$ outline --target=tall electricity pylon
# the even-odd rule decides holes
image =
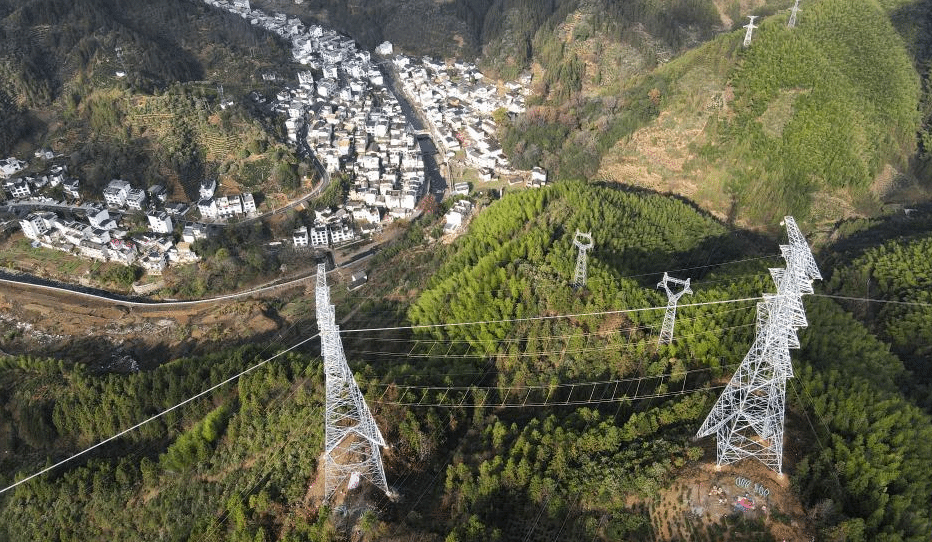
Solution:
[[[743,27],[747,29],[743,43],[743,47],[747,48],[750,46],[752,35],[753,29],[758,28],[758,27],[754,25],[754,21],[758,16],[747,16],[751,20],[748,24]]]
[[[386,446],[384,439],[347,364],[335,319],[334,307],[330,303],[329,289],[326,277],[326,264],[319,264],[317,270],[316,302],[324,362],[326,395],[325,418],[325,485],[324,500],[328,501],[337,489],[345,482],[355,485],[361,478],[365,478],[390,496],[382,462],[380,448]]]
[[[587,280],[587,251],[593,247],[593,242],[591,233],[586,233],[580,232],[577,228],[573,243],[579,249],[574,277],[574,285],[580,288],[585,287]]]
[[[788,28],[794,28],[796,24],[797,20],[797,14],[800,10],[799,5],[799,0],[795,0],[794,6],[791,8],[791,12],[790,17],[788,23]]]
[[[686,294],[692,294],[690,287],[690,278],[684,280],[671,277],[665,272],[662,281],[658,283],[657,288],[664,288],[668,297],[668,302],[660,334],[659,345],[672,343],[676,311],[677,305],[679,298]],[[683,287],[679,292],[673,292],[670,287],[670,284]]]
[[[812,293],[812,280],[821,280],[821,275],[806,241],[792,217],[784,218],[790,244],[780,246],[787,268],[770,269],[777,288],[777,294],[765,294],[764,301],[758,303],[757,333],[753,344],[736,372],[697,433],[697,438],[717,434],[717,462],[719,466],[750,457],[757,459],[776,472],[782,473],[786,382],[793,374],[789,349],[800,347],[796,330],[808,326],[802,302],[802,295]]]

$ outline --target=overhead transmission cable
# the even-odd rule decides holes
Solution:
[[[174,405],[148,418],[101,441],[20,480],[0,490],[0,495],[26,482],[50,471],[92,451],[165,415],[197,399],[206,395],[219,388],[236,380],[240,377],[253,371],[273,360],[317,338],[320,334],[316,334],[293,345],[202,391],[197,394]]]
[[[875,303],[913,306],[928,307],[932,307],[932,303],[915,301],[909,301],[887,300],[882,299],[835,295],[827,294],[809,294],[818,297],[855,301],[859,301]]]
[[[576,318],[645,312],[657,310],[666,310],[666,305],[658,306],[627,309],[623,309],[559,315],[540,316],[517,318],[448,323],[420,324],[404,326],[355,329],[341,329],[340,334],[401,330],[428,329],[450,327],[459,327],[477,325],[483,325],[503,323],[522,322],[550,320],[568,318]],[[753,297],[725,300],[692,303],[679,305],[680,308],[716,305],[723,304],[757,301],[764,300],[762,295]]]
[[[588,341],[586,346],[575,348],[562,348],[554,350],[538,350],[515,352],[511,353],[505,352],[473,353],[451,354],[449,350],[442,354],[403,352],[361,351],[354,351],[355,355],[366,356],[377,356],[395,358],[448,359],[483,359],[487,358],[504,359],[516,359],[537,356],[544,356],[562,354],[576,354],[600,351],[622,351],[636,348],[640,345],[640,341],[600,345],[588,347]],[[696,337],[733,329],[752,327],[757,324],[751,323],[719,328],[709,329],[696,333],[677,336],[681,339]]]

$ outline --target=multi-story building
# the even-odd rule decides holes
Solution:
[[[156,213],[147,215],[151,230],[156,233],[171,233],[173,230],[173,224],[170,216],[164,210]]]
[[[233,195],[229,196],[221,196],[216,199],[217,214],[219,218],[229,218],[243,213],[243,209],[241,197],[240,195]]]
[[[145,205],[147,197],[145,190],[141,189],[131,188],[127,193],[125,204],[127,208],[134,210],[141,211]]]
[[[306,226],[302,226],[294,230],[293,237],[293,242],[295,247],[304,247],[308,246],[309,240],[308,230]]]
[[[251,214],[256,213],[256,204],[252,193],[244,193],[242,196],[242,212],[246,214]]]
[[[108,206],[121,207],[125,205],[128,194],[132,187],[127,181],[117,179],[113,179],[104,190],[103,195]]]
[[[29,214],[23,219],[19,221],[22,229],[25,236],[33,240],[37,240],[51,229],[51,221],[55,219],[56,215],[50,212],[35,212]]]
[[[4,185],[5,190],[9,193],[12,198],[17,199],[29,197],[31,194],[29,183],[22,179],[13,179],[5,182]]]
[[[330,244],[328,229],[326,225],[320,225],[313,228],[310,233],[310,241],[312,246],[319,247],[326,247]]]
[[[201,199],[207,199],[212,198],[216,190],[217,185],[216,180],[212,179],[205,179],[200,183],[199,190],[199,195]]]
[[[217,203],[211,198],[202,198],[197,204],[199,212],[203,218],[213,219],[218,217],[218,212]]]

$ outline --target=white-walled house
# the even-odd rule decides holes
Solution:
[[[310,241],[312,246],[319,247],[324,247],[329,246],[329,237],[328,228],[324,225],[316,226],[311,230]]]
[[[293,235],[293,243],[295,247],[307,247],[309,242],[308,230],[306,226],[302,226],[294,230]]]
[[[32,212],[19,222],[25,236],[34,240],[38,240],[51,229],[51,223],[56,217],[55,213],[47,212]]]
[[[131,187],[129,182],[119,179],[113,179],[104,190],[103,193],[107,205],[118,207],[122,207],[125,203]]]
[[[198,209],[202,217],[207,218],[213,219],[218,217],[218,213],[217,206],[216,202],[211,198],[203,198],[197,202]]]
[[[164,210],[159,212],[147,215],[151,230],[156,233],[171,233],[173,230],[173,226],[171,218]]]
[[[133,210],[141,211],[145,205],[147,197],[145,190],[132,188],[127,193],[125,200],[126,207]]]

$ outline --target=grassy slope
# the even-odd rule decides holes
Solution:
[[[753,305],[680,307],[675,344],[658,348],[655,335],[661,312],[452,328],[428,334],[390,333],[345,338],[346,352],[391,447],[385,454],[388,477],[406,498],[396,505],[373,498],[379,514],[360,521],[366,540],[415,539],[486,540],[524,535],[539,520],[545,533],[592,540],[651,540],[668,532],[669,509],[657,508],[654,496],[695,483],[693,475],[711,456],[690,438],[710,406],[714,393],[614,404],[592,409],[414,409],[382,403],[401,399],[469,404],[475,397],[456,392],[385,389],[384,384],[493,386],[493,400],[521,401],[507,386],[582,382],[696,370],[687,380],[643,381],[640,391],[703,387],[711,375],[726,375],[747,349],[754,327]],[[54,533],[86,540],[184,538],[323,540],[337,522],[349,533],[356,519],[332,521],[312,504],[320,481],[315,478],[323,390],[319,363],[304,354],[273,362],[229,388],[133,435],[89,461],[26,485],[0,500],[0,541],[18,535],[44,540]],[[409,251],[383,261],[372,277],[391,276],[406,291],[407,278],[398,279],[399,261],[427,257],[430,269],[442,262],[408,312],[413,322],[461,321],[606,310],[664,303],[655,287],[656,271],[754,257],[753,248],[775,243],[731,230],[681,201],[579,183],[567,183],[546,189],[512,194],[475,217],[473,231],[441,251],[414,238]],[[720,540],[727,529],[735,540],[760,540],[792,520],[837,538],[873,540],[884,534],[918,541],[928,530],[929,447],[932,422],[899,394],[904,365],[880,342],[830,300],[806,299],[810,328],[801,335],[803,349],[792,354],[800,376],[790,387],[788,430],[801,461],[787,464],[793,483],[786,499],[801,500],[809,516],[780,508],[767,524],[682,521],[698,540]],[[7,454],[0,466],[4,479],[44,464],[44,457],[77,449],[228,376],[275,349],[256,347],[170,363],[148,372],[100,377],[63,364],[24,359],[0,363],[0,405],[7,413],[0,422]],[[725,265],[696,277],[689,302],[754,296],[773,288],[765,268],[777,262],[767,258]],[[574,290],[567,285],[574,266],[570,238],[576,226],[596,232],[588,289]],[[402,303],[365,307],[358,317],[373,324],[399,318]],[[339,305],[346,307],[377,292],[363,290]],[[546,387],[530,398],[545,399]]]
[[[749,50],[740,49],[743,30],[724,35],[658,69],[657,73],[675,81],[663,101],[661,114],[652,124],[618,143],[599,173],[606,178],[684,194],[723,216],[735,216],[749,223],[764,224],[785,213],[833,220],[850,213],[875,211],[870,185],[887,164],[904,171],[915,148],[915,134],[918,128],[919,81],[903,40],[890,22],[888,13],[874,0],[825,0],[808,6],[795,30],[786,29],[786,14],[781,13],[762,20]]]
[[[28,154],[37,146],[48,146],[71,157],[71,170],[85,180],[91,192],[114,177],[124,177],[137,185],[168,184],[177,200],[196,193],[196,183],[206,175],[230,172],[229,185],[255,189],[279,159],[295,160],[282,145],[269,144],[262,122],[245,104],[247,94],[253,90],[268,91],[260,76],[270,71],[286,77],[291,73],[287,46],[240,18],[201,3],[172,0],[156,4],[134,1],[116,6],[111,0],[32,0],[22,3],[0,3],[0,98],[9,97],[7,111],[31,122],[1,123],[8,128],[0,137],[0,151]],[[265,160],[263,174],[256,179],[240,154],[248,147],[254,148],[250,162]],[[226,96],[238,102],[235,111],[219,112],[217,85],[222,83]],[[125,78],[115,75],[125,69]]]

